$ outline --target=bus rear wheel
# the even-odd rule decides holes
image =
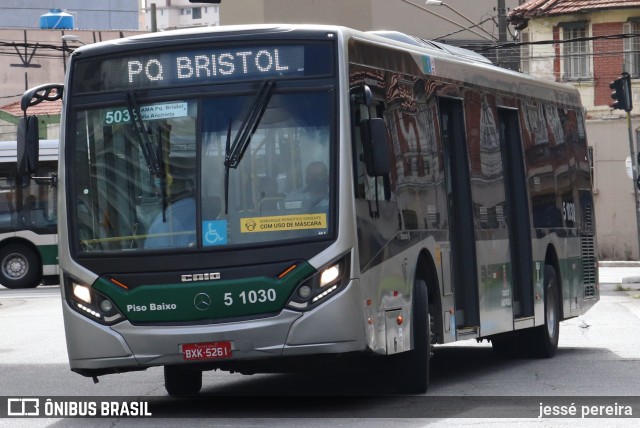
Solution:
[[[530,338],[529,343],[531,356],[542,358],[549,358],[554,356],[558,347],[559,337],[560,304],[557,281],[557,277],[555,269],[550,265],[545,265],[544,278],[544,292],[545,290],[544,301],[545,325],[537,327],[530,331]]]
[[[0,248],[0,284],[10,289],[31,288],[38,286],[41,280],[39,259],[36,253],[29,247],[20,243],[14,243]]]
[[[181,396],[198,394],[202,386],[202,371],[179,365],[168,365],[164,367],[164,372],[165,388],[168,394],[172,396]]]

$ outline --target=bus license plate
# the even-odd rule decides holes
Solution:
[[[195,343],[181,345],[181,350],[183,355],[183,359],[189,361],[228,358],[232,356],[231,342],[227,341],[223,341],[221,342]]]

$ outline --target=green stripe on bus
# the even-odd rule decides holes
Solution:
[[[283,278],[255,277],[236,280],[223,280],[140,286],[130,290],[126,290],[103,278],[98,279],[92,286],[111,300],[125,317],[133,322],[186,322],[249,316],[278,312],[284,307],[297,285],[316,270],[305,262]]]

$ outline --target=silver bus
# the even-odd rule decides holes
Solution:
[[[467,339],[489,340],[497,352],[523,351],[532,356],[553,357],[558,345],[559,321],[582,314],[598,301],[594,211],[583,107],[575,88],[499,68],[473,52],[393,32],[362,32],[338,26],[256,25],[170,31],[81,46],[71,57],[65,84],[44,85],[24,93],[23,106],[64,93],[59,181],[60,276],[70,367],[74,372],[92,377],[164,365],[165,386],[170,395],[194,394],[202,388],[202,371],[218,369],[240,372],[284,371],[309,360],[373,361],[386,365],[401,391],[420,393],[428,388],[430,358],[439,345]]]
[[[16,174],[17,145],[16,141],[0,141],[0,285],[9,288],[33,288],[44,282],[57,283],[58,279],[57,194],[56,189],[46,180],[42,181],[37,177]],[[58,140],[41,140],[39,148],[39,172],[47,176],[57,175],[58,165]]]

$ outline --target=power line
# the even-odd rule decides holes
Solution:
[[[11,47],[15,49],[21,48],[42,49],[49,49],[67,53],[71,53],[75,50],[65,45],[44,44],[40,44],[39,42],[34,43],[26,42],[8,42],[0,41],[0,47]]]
[[[484,23],[489,21],[493,21],[495,20],[491,17],[490,17],[472,26],[463,28],[447,34],[433,38],[433,40],[439,40],[444,39],[450,36],[455,35],[459,33],[464,32],[471,28],[477,27],[481,27]]]
[[[489,50],[511,48],[533,45],[550,45],[581,42],[585,41],[604,40],[616,40],[630,38],[640,37],[640,34],[636,33],[621,33],[619,34],[604,35],[598,36],[582,37],[559,40],[546,40],[523,42],[513,42],[498,44],[491,46],[485,46],[479,47],[476,45],[476,51],[480,51]],[[466,45],[461,47],[469,48],[473,47],[473,45]]]
[[[561,59],[581,57],[588,57],[595,58],[612,56],[621,55],[636,55],[640,54],[640,50],[626,50],[624,51],[613,51],[599,52],[597,53],[593,52],[571,53],[540,55],[520,55],[520,58],[524,60],[540,60],[557,59]]]

